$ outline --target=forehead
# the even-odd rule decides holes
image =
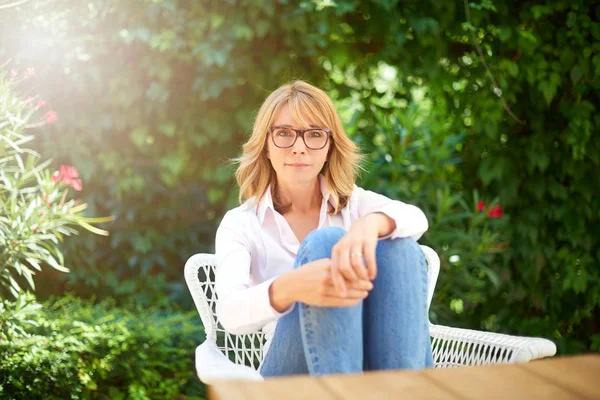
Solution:
[[[273,122],[273,126],[285,126],[306,128],[309,127],[316,127],[320,124],[313,118],[309,115],[299,113],[292,109],[288,104],[284,104],[275,115]]]

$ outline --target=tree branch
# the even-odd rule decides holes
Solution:
[[[519,119],[512,111],[506,102],[492,72],[491,71],[486,62],[482,51],[475,37],[475,33],[471,30],[470,33],[472,41],[475,46],[478,53],[481,61],[490,77],[494,88],[494,93],[498,95],[502,103],[504,108],[511,117],[518,123],[525,126],[526,121]],[[473,27],[470,17],[469,7],[468,4],[468,0],[463,0],[464,2],[467,21]],[[497,92],[496,89],[500,90],[500,92]]]

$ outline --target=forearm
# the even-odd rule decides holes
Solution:
[[[379,212],[373,212],[375,213],[368,214],[367,217],[370,218],[377,227],[378,237],[383,237],[388,235],[392,233],[396,228],[396,224],[394,220],[383,213]]]

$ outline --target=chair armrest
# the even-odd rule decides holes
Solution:
[[[430,323],[430,335],[432,339],[434,359],[438,368],[473,365],[525,362],[535,359],[556,355],[556,345],[550,340],[541,338],[517,336],[436,325]]]
[[[248,366],[236,364],[227,358],[218,348],[212,340],[207,340],[197,347],[195,353],[195,363],[197,375],[200,380],[206,384],[209,384],[219,380],[225,380],[234,379],[260,381],[265,380],[258,371]]]

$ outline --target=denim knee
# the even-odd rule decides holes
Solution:
[[[324,258],[330,258],[331,256],[332,247],[346,234],[345,230],[339,227],[326,227],[314,230],[308,234],[301,244],[298,252],[298,256],[304,259],[303,263]]]
[[[306,237],[303,242],[310,241],[318,241],[316,242],[328,241],[326,242],[332,241],[337,242],[340,238],[344,236],[346,232],[343,228],[333,226],[331,227],[325,227],[313,230]]]
[[[422,256],[422,251],[419,244],[411,237],[407,237],[405,238],[401,238],[380,240],[378,244],[377,252],[391,252],[395,254],[400,253],[416,253]]]

